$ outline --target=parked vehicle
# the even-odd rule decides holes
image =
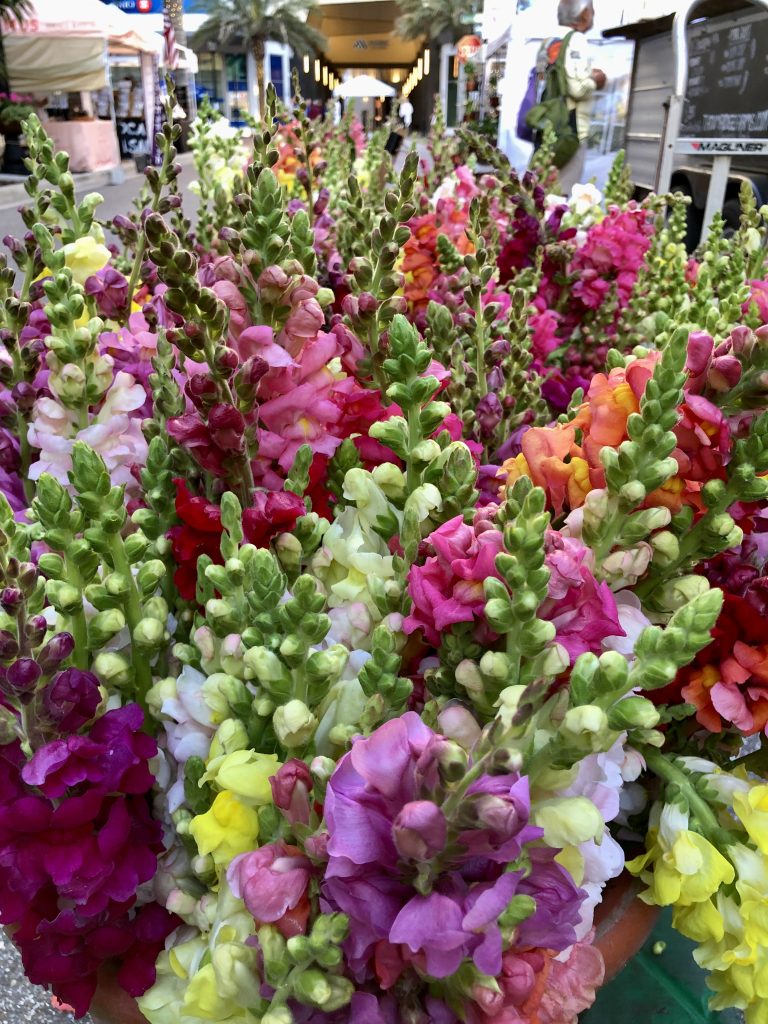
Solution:
[[[603,33],[606,38],[624,38],[636,42],[627,117],[625,146],[638,197],[658,189],[662,144],[668,107],[675,74],[672,35],[673,15],[613,28]],[[757,43],[768,35],[768,12],[742,0],[712,0],[698,8],[688,29],[691,51],[686,109],[690,115],[699,96],[706,95],[710,103],[722,80],[710,71],[710,62],[702,67],[698,52],[708,48],[704,35],[718,44],[746,35],[755,39],[754,45],[734,49],[733,69],[747,77],[752,69],[751,92],[753,106],[764,108],[768,120],[768,80],[764,79],[766,51]],[[670,185],[691,197],[687,243],[693,249],[700,238],[712,166],[712,155],[702,155],[708,147],[715,156],[719,145],[713,140],[694,155],[677,154]],[[737,228],[740,211],[738,197],[741,184],[745,179],[751,183],[759,204],[768,203],[768,154],[749,156],[750,151],[759,151],[760,146],[748,143],[733,153],[723,212],[728,229]],[[714,71],[721,71],[721,62]]]

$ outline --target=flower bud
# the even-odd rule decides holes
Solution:
[[[503,912],[499,919],[499,926],[504,929],[517,927],[516,926],[526,920],[534,914],[537,906],[534,898],[525,894],[519,894],[514,896],[507,907]]]
[[[212,760],[220,756],[248,748],[249,744],[248,734],[245,725],[238,719],[228,718],[219,726],[212,740],[208,758]]]
[[[6,680],[11,689],[19,693],[26,693],[32,691],[42,674],[41,668],[35,660],[30,658],[22,658],[9,665],[6,671]]]
[[[309,969],[300,973],[294,984],[294,991],[297,998],[302,1003],[322,1008],[330,998],[332,993],[330,983],[324,974],[319,969]]]
[[[468,659],[464,659],[457,667],[455,671],[456,681],[472,696],[480,697],[484,694],[484,688],[482,678],[478,667],[476,663]]]
[[[501,652],[497,652],[487,651],[482,657],[479,664],[480,670],[483,676],[495,681],[507,680],[509,673],[509,662],[505,654]]]
[[[69,658],[73,651],[75,645],[73,636],[69,633],[63,632],[55,635],[42,649],[37,656],[37,660],[43,672],[49,674],[57,669],[65,661]]]
[[[431,801],[423,800],[409,802],[402,807],[393,824],[393,838],[400,857],[412,860],[421,861],[428,860],[438,855],[444,849],[447,837],[447,823],[442,809]]]
[[[468,766],[468,751],[458,743],[452,740],[445,739],[440,741],[437,747],[437,761],[441,777],[448,783],[458,781],[466,774]]]
[[[274,805],[282,811],[285,818],[293,824],[298,823],[308,825],[310,818],[310,794],[312,790],[312,776],[305,762],[294,758],[282,765],[270,779]]]
[[[0,630],[0,661],[8,661],[15,658],[18,654],[19,650],[19,645],[15,636],[9,630]]]
[[[471,751],[481,734],[481,728],[475,717],[469,709],[459,704],[451,704],[439,713],[438,722],[441,733],[448,739],[457,742],[464,750]]]
[[[89,642],[93,648],[102,647],[115,637],[117,633],[125,627],[126,623],[124,614],[121,610],[114,608],[100,612],[90,620],[88,630]]]
[[[166,632],[164,623],[154,618],[144,617],[137,623],[133,631],[132,638],[134,643],[140,651],[152,653],[158,650],[166,638]]]
[[[298,571],[300,566],[303,553],[302,545],[299,539],[292,533],[281,533],[274,541],[275,552],[283,568],[289,573]]]
[[[273,726],[279,742],[288,749],[304,746],[312,739],[318,724],[317,720],[310,710],[302,700],[294,699],[277,708],[273,717]]]
[[[18,738],[17,729],[17,721],[16,717],[11,709],[0,704],[0,746],[4,746],[12,742]]]
[[[24,600],[23,594],[21,590],[15,587],[5,587],[0,594],[0,605],[8,615],[15,615],[22,605]]]
[[[29,618],[24,627],[24,635],[30,647],[35,648],[42,642],[48,630],[48,623],[44,615],[37,615]]]
[[[69,668],[57,674],[43,692],[43,708],[50,719],[62,733],[74,733],[93,718],[101,702],[102,697],[98,679],[93,673],[75,668]]]
[[[585,705],[579,708],[571,708],[566,711],[560,726],[560,731],[564,737],[579,740],[586,740],[591,748],[600,746],[604,735],[608,729],[608,718],[603,710],[595,705]]]
[[[660,722],[660,715],[654,704],[649,700],[640,696],[629,696],[616,704],[609,712],[609,721],[612,729],[622,730],[635,728],[652,729]]]
[[[669,531],[665,530],[655,534],[651,539],[650,542],[654,552],[653,560],[658,566],[663,567],[670,565],[678,559],[680,552],[680,546],[677,537]]]
[[[332,758],[323,756],[317,756],[310,762],[310,770],[313,778],[322,784],[327,783],[335,771],[336,763]]]
[[[181,889],[174,889],[167,896],[165,902],[166,909],[171,913],[183,918],[190,916],[194,913],[197,905],[197,900],[191,895],[182,891]]]
[[[102,652],[96,656],[93,665],[94,672],[108,688],[119,688],[127,686],[132,682],[133,676],[131,664],[123,655],[113,652]]]

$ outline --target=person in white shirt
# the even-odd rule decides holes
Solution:
[[[410,100],[406,97],[404,97],[400,104],[398,113],[400,118],[404,125],[407,131],[409,131],[411,126],[414,110]]]
[[[580,145],[575,155],[559,172],[561,193],[569,195],[573,185],[582,182],[586,156],[586,145],[590,129],[592,100],[595,91],[603,89],[606,83],[606,76],[603,71],[592,67],[588,44],[585,33],[592,29],[594,22],[593,0],[560,0],[557,11],[560,38],[564,39],[571,32],[565,59],[565,68],[568,84],[568,106],[575,112],[576,124]],[[543,49],[552,60],[551,39],[543,43]]]

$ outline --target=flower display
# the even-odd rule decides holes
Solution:
[[[764,322],[768,215],[745,189],[741,228],[727,240],[716,225],[692,261],[684,248],[685,205],[672,195],[632,202],[620,160],[604,192],[583,184],[564,197],[544,162],[520,177],[470,131],[447,135],[438,116],[425,163],[409,153],[397,174],[386,150],[387,131],[283,109],[270,89],[250,145],[204,102],[190,134],[199,203],[192,223],[179,182],[172,98],[136,211],[111,222],[116,244],[106,247],[95,194],[78,200],[37,117],[25,123],[31,162],[25,238],[4,240],[0,420],[0,919],[19,948],[27,976],[84,1016],[104,976],[113,976],[150,1024],[575,1024],[605,979],[599,932],[606,889],[636,875],[646,902],[672,908],[674,926],[693,941],[717,1008],[737,1006],[751,1024],[765,1019],[763,899],[768,879],[768,806],[763,737],[768,734],[768,326]],[[476,155],[494,172],[475,175]]]

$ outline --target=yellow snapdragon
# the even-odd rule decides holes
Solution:
[[[201,856],[211,855],[216,866],[226,866],[238,855],[254,848],[259,835],[259,819],[257,811],[232,792],[224,790],[216,796],[212,805],[208,811],[193,818],[189,826],[190,832],[195,840]]]
[[[678,905],[687,906],[708,900],[725,884],[731,883],[736,878],[733,866],[708,839],[688,828],[688,815],[677,806],[670,803],[652,815],[658,820],[649,830],[646,842],[648,851],[628,862],[626,868],[647,884],[648,888],[641,896],[646,902],[660,906]]]
[[[201,781],[213,783],[217,788],[232,793],[242,802],[251,806],[263,806],[272,802],[272,792],[269,780],[281,766],[276,754],[262,754],[246,748],[212,758],[208,761],[207,770]]]
[[[110,250],[90,235],[86,235],[63,247],[65,266],[71,271],[74,281],[83,286],[87,279],[103,269],[111,257]]]

